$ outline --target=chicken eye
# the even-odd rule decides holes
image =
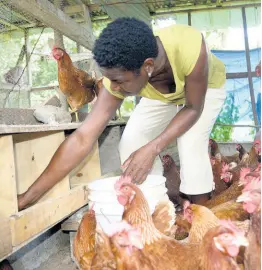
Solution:
[[[125,191],[128,191],[128,187],[125,187]]]

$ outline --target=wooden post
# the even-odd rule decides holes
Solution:
[[[188,25],[191,26],[192,25],[191,20],[191,12],[188,12]]]
[[[24,30],[25,47],[26,65],[27,81],[30,88],[30,91],[27,91],[27,95],[29,108],[31,107],[31,98],[30,93],[32,86],[32,77],[30,61],[30,57],[29,42],[29,30],[27,29]]]
[[[54,30],[54,39],[55,45],[63,49],[65,49],[63,39],[63,34],[59,31],[55,29]],[[61,103],[62,106],[61,107],[66,111],[68,111],[69,106],[68,105],[66,97],[60,89],[58,91],[59,99]],[[55,0],[54,3],[55,7],[61,9],[62,5],[62,0]]]
[[[254,91],[252,76],[251,66],[250,55],[248,38],[247,25],[246,16],[245,7],[242,7],[242,11],[243,27],[244,31],[245,47],[246,58],[248,75],[249,86],[251,101],[253,114],[255,125],[258,126],[258,118],[256,110],[256,105]],[[258,127],[257,130],[258,132]]]

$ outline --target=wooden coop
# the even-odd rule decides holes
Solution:
[[[253,84],[253,78],[257,76],[251,66],[247,26],[247,9],[260,9],[261,0],[246,1],[242,0],[203,0],[137,1],[126,4],[124,1],[76,0],[2,0],[0,4],[0,35],[9,42],[10,37],[22,36],[23,41],[17,51],[15,60],[0,75],[5,77],[0,86],[0,219],[3,226],[0,233],[0,261],[16,251],[55,225],[68,217],[88,203],[88,194],[85,188],[85,184],[98,178],[106,172],[103,167],[108,160],[101,161],[101,156],[104,149],[98,140],[93,150],[71,174],[67,176],[44,196],[34,205],[22,211],[18,211],[17,200],[17,195],[25,192],[28,188],[44,170],[59,146],[71,132],[75,130],[81,123],[64,123],[57,125],[39,123],[33,116],[33,112],[37,104],[32,102],[35,95],[42,101],[46,97],[45,93],[51,91],[48,98],[53,96],[58,86],[57,80],[50,81],[45,85],[41,85],[42,80],[36,84],[35,79],[41,72],[41,64],[37,68],[33,65],[35,56],[45,61],[51,61],[47,47],[43,48],[43,53],[39,52],[38,42],[45,30],[61,47],[66,47],[64,42],[67,38],[71,58],[76,65],[84,64],[84,69],[90,71],[94,68],[99,75],[99,71],[92,57],[91,51],[94,44],[97,25],[105,24],[112,20],[121,16],[131,16],[141,19],[151,25],[151,21],[168,16],[175,16],[178,23],[194,25],[194,14],[220,12],[238,10],[241,14],[245,42],[246,72],[227,72],[227,79],[234,79],[248,78],[251,101],[251,111],[254,121],[252,125],[233,125],[237,127],[249,126],[257,131],[259,127]],[[78,227],[79,217],[75,221],[74,217],[64,222],[62,228],[74,232]],[[125,121],[110,121],[108,128],[125,126]],[[16,72],[16,77],[6,77],[12,70]],[[221,126],[232,126],[231,123],[217,123]],[[84,110],[82,121],[88,111]],[[35,36],[30,39],[30,31]],[[8,54],[5,59],[11,58]]]

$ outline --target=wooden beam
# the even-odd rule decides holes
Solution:
[[[0,263],[2,259],[2,258],[9,254],[12,250],[12,240],[11,235],[10,222],[9,218],[2,218],[0,217],[1,230],[0,231]]]
[[[65,6],[64,8],[64,12],[69,15],[77,14],[78,13],[82,13],[83,11],[83,9],[81,5],[73,5],[71,6]]]
[[[0,136],[0,150],[1,154],[0,161],[0,217],[8,217],[13,214],[17,213],[18,209],[17,202],[16,176],[15,164],[15,160],[13,146],[13,142],[12,135],[6,135],[4,136]]]
[[[37,234],[45,230],[45,229],[53,226],[74,212],[88,203],[88,199],[87,192],[83,187],[78,187],[65,194],[61,194],[61,197],[39,203],[27,209],[22,211],[15,215],[11,216],[10,221],[11,225],[12,239],[12,244],[14,247],[19,245],[24,242],[33,237]]]
[[[249,87],[251,100],[253,116],[254,118],[255,125],[258,125],[258,118],[256,108],[256,104],[254,92],[252,76],[251,71],[251,64],[250,55],[248,38],[247,25],[245,8],[243,6],[242,10],[243,28],[244,32],[245,46],[246,58],[248,75]],[[258,132],[258,127],[257,130]]]
[[[93,33],[89,31],[84,27],[78,24],[61,10],[55,7],[52,3],[47,0],[10,0],[9,3],[19,10],[26,13],[35,18],[43,22],[47,26],[51,27],[59,31],[64,35],[71,39],[80,44],[84,47],[88,49],[92,49],[95,39]]]
[[[238,8],[247,7],[256,7],[261,6],[261,1],[259,0],[254,0],[252,4],[248,1],[243,1],[227,2],[223,2],[222,6],[217,7],[216,4],[206,5],[198,5],[194,6],[191,4],[186,5],[184,4],[180,6],[176,5],[176,7],[164,8],[156,9],[154,13],[153,12],[153,17],[159,15],[166,15],[170,14],[179,13],[193,12],[195,13],[199,11],[219,10],[228,9]]]
[[[11,30],[15,29],[19,30],[23,30],[23,29],[15,24],[8,22],[8,21],[1,18],[0,19],[0,23],[5,25],[11,28]]]

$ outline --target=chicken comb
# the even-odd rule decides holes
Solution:
[[[237,227],[230,219],[226,220],[221,220],[219,221],[220,225],[228,229],[234,233],[235,235],[239,235],[244,236],[245,234],[245,232]]]
[[[120,190],[120,189],[122,185],[127,183],[131,183],[132,180],[130,176],[122,176],[115,182],[114,187],[116,191]]]

